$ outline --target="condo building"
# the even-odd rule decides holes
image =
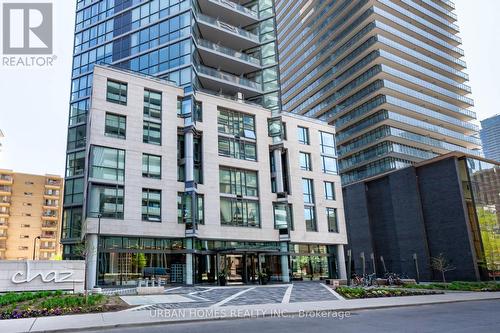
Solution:
[[[471,89],[467,84],[466,66],[452,1],[432,0],[360,0],[298,1],[276,0],[275,10],[276,14],[282,107],[283,111],[320,119],[336,126],[336,140],[342,184],[346,185],[401,168],[453,151],[476,155],[480,154],[481,143],[478,135],[479,127],[472,122],[477,116],[471,109],[473,102],[469,96]]]
[[[154,272],[164,278],[166,283],[216,283],[220,274],[226,271],[228,282],[250,283],[258,281],[260,273],[265,273],[270,281],[313,280],[346,277],[343,247],[347,240],[340,182],[336,167],[333,127],[321,121],[291,114],[279,114],[255,104],[230,99],[203,92],[188,93],[173,82],[105,66],[94,66],[87,139],[83,155],[87,157],[84,165],[83,208],[75,206],[65,220],[63,239],[86,240],[87,287],[134,285]]]
[[[480,133],[483,147],[483,151],[486,158],[499,162],[500,162],[500,114],[481,121],[481,126],[482,128]]]
[[[77,0],[71,95],[66,162],[66,189],[64,205],[64,214],[66,223],[76,225],[72,220],[78,220],[84,210],[84,179],[89,171],[86,167],[90,161],[85,153],[88,142],[90,98],[94,81],[93,68],[96,64],[105,64],[171,81],[188,91],[203,91],[256,103],[276,113],[279,109],[279,96],[277,56],[273,2],[269,0],[239,1],[202,0]],[[65,256],[73,256],[82,231],[72,226],[63,236],[62,241],[65,245]],[[117,85],[115,89],[120,90],[121,86]]]
[[[54,259],[62,254],[60,245],[63,181],[61,177],[52,175],[34,175],[14,172],[10,170],[0,169],[0,260],[21,260],[25,259],[36,260],[45,260]]]

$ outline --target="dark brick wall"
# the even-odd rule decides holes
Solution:
[[[447,273],[447,279],[452,280],[475,280],[479,277],[477,272],[468,231],[468,219],[465,214],[463,199],[460,188],[459,178],[457,174],[457,165],[455,159],[446,159],[417,169],[418,179],[429,248],[431,257],[435,257],[442,253],[457,268]],[[434,279],[441,279],[436,273]]]

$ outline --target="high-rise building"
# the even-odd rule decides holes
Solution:
[[[483,151],[486,158],[500,162],[500,114],[481,121],[481,126],[482,128],[480,133],[483,147]]]
[[[0,259],[16,260],[25,259],[52,259],[61,254],[60,238],[61,228],[61,208],[63,181],[61,177],[52,175],[34,175],[14,172],[10,170],[0,169]]]
[[[189,93],[175,84],[109,67],[95,66],[87,145],[84,152],[89,158],[85,166],[84,205],[83,218],[81,208],[69,209],[64,222],[63,239],[84,237],[87,265],[87,287],[100,286],[135,285],[142,279],[154,276],[167,283],[216,283],[222,273],[232,282],[255,283],[263,271],[271,281],[310,280],[346,277],[343,247],[347,240],[340,180],[336,169],[333,127],[321,121],[291,114],[277,114],[262,107],[201,92]]]
[[[85,150],[88,140],[88,112],[93,80],[93,68],[95,64],[107,64],[171,81],[188,91],[207,91],[253,102],[273,110],[278,110],[279,95],[277,57],[273,4],[271,0],[240,1],[202,0],[77,0],[72,81],[66,164],[66,189],[64,205],[65,221],[82,214],[84,202],[84,178],[87,172]],[[78,234],[63,234],[63,243],[68,245],[65,251],[72,252],[71,244],[77,244]]]
[[[479,128],[472,122],[477,116],[471,109],[473,102],[468,96],[472,90],[467,84],[468,76],[464,71],[465,67],[453,1],[423,0],[360,0],[298,1],[276,0],[276,13],[282,105],[284,111],[320,119],[336,125],[336,142],[339,158],[339,169],[345,185],[453,151],[479,155],[481,144],[478,135]]]

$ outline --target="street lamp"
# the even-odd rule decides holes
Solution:
[[[36,248],[36,241],[41,239],[41,236],[38,236],[34,238],[33,251],[33,260],[35,260]]]
[[[101,222],[102,214],[100,211],[97,215],[98,219],[97,242],[97,250],[96,248],[97,259],[96,266],[97,264],[96,271],[96,281],[95,279],[96,286],[98,285],[99,271],[99,262],[100,238]]]

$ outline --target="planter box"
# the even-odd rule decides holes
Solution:
[[[140,295],[154,295],[163,294],[165,291],[164,287],[138,287],[137,290],[137,294]]]

